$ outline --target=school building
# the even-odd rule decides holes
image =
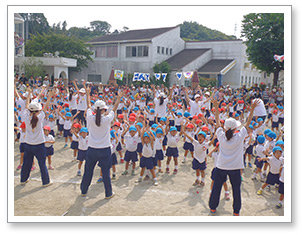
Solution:
[[[84,79],[93,82],[101,82],[104,84],[108,83],[109,78],[112,68],[124,71],[126,79],[128,74],[133,74],[134,72],[149,73],[153,77],[153,66],[157,63],[165,61],[170,64],[172,70],[170,76],[170,85],[175,84],[183,85],[187,86],[191,85],[191,79],[186,79],[183,77],[179,80],[176,76],[177,72],[197,71],[199,78],[211,78],[216,79],[221,85],[230,85],[236,88],[245,85],[250,88],[254,83],[259,83],[263,81],[267,84],[273,82],[269,80],[258,70],[248,61],[246,53],[246,46],[242,40],[199,41],[185,41],[180,38],[180,26],[149,29],[132,30],[118,34],[107,35],[89,41],[89,48],[93,53],[93,62],[89,62],[88,67],[79,72],[71,72],[70,79]],[[132,83],[129,79],[126,83]]]

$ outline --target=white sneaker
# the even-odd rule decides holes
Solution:
[[[158,186],[158,181],[156,180],[154,180],[154,186]]]

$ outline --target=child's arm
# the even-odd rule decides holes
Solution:
[[[268,161],[270,159],[268,157],[264,157],[262,158],[258,158],[258,161]]]
[[[216,147],[212,149],[208,154],[209,157],[212,157],[212,153],[217,149]]]
[[[71,120],[75,120],[73,119],[80,113],[79,109],[76,114],[73,116],[72,116]]]
[[[192,142],[193,142],[193,138],[190,136],[185,132],[183,132],[183,135],[187,138]]]
[[[63,113],[59,112],[58,111],[59,116],[61,116],[65,121],[66,119],[66,117],[61,114]]]

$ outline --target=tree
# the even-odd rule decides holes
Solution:
[[[44,76],[45,72],[46,73],[43,67],[43,62],[37,58],[31,57],[29,58],[23,62],[22,67],[24,70],[27,78],[28,77],[33,76],[35,78],[39,76]]]
[[[99,20],[90,22],[90,24],[92,31],[96,32],[101,35],[104,35],[109,34],[111,26],[110,24],[105,21],[97,21]]]
[[[152,84],[158,85],[163,84],[167,87],[169,87],[169,81],[171,69],[171,67],[168,63],[164,61],[165,62],[159,63],[161,64],[156,63],[153,68],[153,72],[156,73],[167,73],[166,82],[164,82],[162,78],[158,80],[157,80],[153,77],[150,79]]]
[[[248,58],[259,70],[264,71],[269,74],[274,72],[274,79],[273,86],[276,86],[278,81],[279,75],[279,71],[284,70],[284,63],[274,60],[274,54],[283,55],[284,53],[284,14],[278,13],[262,13],[258,14],[252,13],[244,16],[242,23],[242,29],[241,36],[246,38],[247,51]]]
[[[51,33],[47,34],[33,36],[31,40],[26,43],[25,50],[25,56],[38,56],[42,57],[44,53],[53,53],[59,50],[60,56],[64,57],[77,59],[77,67],[71,69],[74,71],[80,71],[84,67],[88,67],[88,61],[92,61],[91,55],[94,54],[88,48],[89,45],[86,44],[81,40],[66,36],[66,35]]]

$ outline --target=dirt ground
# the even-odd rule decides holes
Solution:
[[[105,195],[103,183],[96,183],[100,172],[98,167],[95,168],[93,179],[86,198],[80,196],[80,187],[81,177],[77,175],[77,162],[73,161],[73,150],[68,147],[63,149],[64,139],[57,139],[54,145],[55,153],[52,158],[54,170],[49,170],[49,174],[53,184],[43,189],[38,165],[36,160],[36,169],[31,172],[30,181],[24,186],[20,186],[20,170],[16,170],[19,163],[20,156],[19,149],[19,142],[15,143],[14,148],[14,171],[14,215],[17,216],[206,216],[210,215],[208,203],[211,181],[210,177],[213,166],[213,160],[209,158],[206,173],[205,187],[199,188],[192,185],[196,179],[195,172],[191,167],[191,157],[186,164],[182,164],[183,155],[182,142],[179,146],[180,153],[179,162],[179,172],[175,175],[172,173],[174,166],[173,160],[170,164],[170,174],[163,173],[158,175],[159,186],[154,186],[152,180],[147,180],[138,184],[134,182],[139,176],[140,167],[136,167],[135,176],[127,175],[128,176],[121,175],[124,169],[125,165],[120,163],[117,166],[117,179],[112,181],[113,191],[117,194],[110,200],[104,199]],[[275,208],[279,197],[278,189],[273,186],[270,192],[266,191],[260,196],[255,193],[262,186],[262,182],[253,182],[251,179],[253,169],[246,167],[243,175],[242,190],[242,203],[241,216],[284,216],[284,208],[278,209]],[[228,181],[230,192],[231,200],[227,201],[224,198],[224,189],[222,192],[219,206],[217,209],[217,215],[222,216],[232,216],[232,192],[230,182]],[[165,170],[165,159],[162,164]],[[84,172],[84,164],[81,171]]]

